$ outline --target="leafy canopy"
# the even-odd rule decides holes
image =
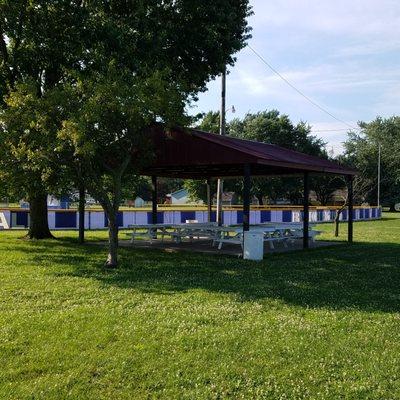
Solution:
[[[379,146],[381,146],[381,201],[383,205],[389,206],[393,209],[395,204],[400,202],[400,117],[395,116],[388,118],[377,117],[374,121],[369,123],[363,122],[358,123],[361,129],[359,133],[353,132],[349,132],[348,139],[345,143],[345,157],[348,163],[356,167],[363,182],[363,191],[362,196],[364,200],[374,204],[377,202],[377,178],[378,156]]]
[[[7,160],[14,159],[12,176],[20,176],[14,187],[28,186],[32,179],[47,187],[48,176],[61,174],[59,159],[54,160],[55,139],[60,128],[65,139],[66,131],[75,132],[69,140],[76,144],[77,128],[91,123],[113,96],[126,102],[125,107],[132,103],[132,92],[135,99],[135,118],[132,111],[129,123],[136,133],[150,120],[181,122],[184,115],[184,105],[206,87],[207,82],[221,72],[225,65],[234,63],[234,53],[241,49],[249,35],[246,18],[250,12],[247,0],[219,0],[215,1],[193,0],[167,0],[160,2],[149,0],[126,1],[120,0],[54,0],[1,0],[0,5],[0,46],[1,134],[7,136],[2,151],[1,171],[10,167]],[[99,129],[92,129],[85,141],[100,134],[104,143],[102,152],[113,153],[115,149],[106,148],[110,142]],[[15,158],[13,147],[20,141],[29,142],[26,155],[23,151],[24,145],[20,146],[19,157]],[[45,129],[36,121],[35,114],[40,120],[55,119]],[[116,122],[109,105],[108,126]],[[26,112],[27,117],[16,123],[11,120]],[[97,137],[94,143],[88,145],[92,150],[99,149]],[[168,110],[159,108],[163,101],[169,101]],[[77,114],[81,112],[89,117],[85,123]],[[42,153],[34,161],[31,155],[34,152]],[[120,84],[123,78],[125,84],[117,89],[112,87]],[[9,109],[13,109],[6,118],[2,114]],[[126,137],[117,144],[123,148]],[[26,95],[27,89],[25,85],[29,86],[29,99]],[[74,129],[67,129],[68,124],[74,125]],[[19,97],[19,101],[12,101],[13,97]],[[29,119],[28,107],[33,117]],[[128,96],[129,84],[133,85]],[[110,138],[116,132],[110,130]],[[105,78],[110,80],[107,88]],[[175,100],[175,110],[171,105]],[[87,99],[90,104],[83,105]],[[103,88],[94,88],[97,84]],[[168,114],[172,118],[163,118]]]

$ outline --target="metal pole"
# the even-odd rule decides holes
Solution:
[[[303,214],[303,248],[306,249],[309,247],[309,174],[308,172],[304,172],[304,185]]]
[[[221,89],[221,102],[220,121],[220,135],[225,135],[226,125],[226,68],[225,68],[222,74]]]
[[[212,206],[211,186],[211,180],[209,179],[208,178],[206,183],[207,187],[207,206],[208,214],[207,221],[210,222],[211,222]]]
[[[79,243],[84,243],[85,229],[85,190],[82,184],[79,188]]]
[[[381,145],[379,142],[378,147],[378,174],[377,199],[377,203],[378,209],[380,206],[380,194],[381,176]]]
[[[152,224],[156,224],[157,222],[157,178],[156,176],[152,176]]]
[[[243,201],[243,231],[249,231],[250,223],[250,197],[251,185],[250,166],[249,164],[245,164],[244,168]]]
[[[348,242],[351,243],[353,242],[353,179],[352,175],[347,177],[348,185]]]
[[[225,135],[226,121],[226,67],[222,73],[221,86],[221,99],[220,120],[220,135]],[[223,184],[223,180],[218,178],[217,185],[217,222],[220,227],[222,224],[222,206]]]

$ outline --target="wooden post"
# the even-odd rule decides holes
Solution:
[[[152,176],[152,224],[156,224],[157,222],[157,178],[156,176]]]
[[[212,204],[211,185],[211,180],[209,179],[208,178],[206,182],[207,188],[207,204],[208,216],[207,220],[210,224],[211,221],[212,208]]]
[[[79,243],[84,243],[85,229],[85,190],[83,186],[79,186],[79,208],[78,212],[79,216]]]
[[[304,189],[303,210],[303,248],[305,249],[309,248],[309,174],[308,172],[304,172]]]
[[[353,179],[352,175],[347,177],[348,187],[348,242],[351,243],[353,242]]]
[[[251,183],[250,166],[249,164],[245,164],[244,169],[244,173],[243,200],[243,231],[249,231],[250,225],[250,199]]]

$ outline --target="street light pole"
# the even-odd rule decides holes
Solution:
[[[222,73],[221,86],[221,99],[220,120],[220,135],[225,135],[226,121],[226,67]],[[223,184],[223,180],[218,178],[217,185],[217,217],[216,215],[218,225],[221,226],[222,224],[222,206]]]

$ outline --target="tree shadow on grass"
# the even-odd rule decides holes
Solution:
[[[51,272],[61,277],[71,276],[97,280],[106,286],[116,286],[122,289],[138,291],[155,294],[174,294],[196,289],[234,295],[238,301],[259,301],[275,299],[285,303],[302,307],[336,309],[354,309],[371,312],[400,312],[400,245],[392,243],[362,243],[268,255],[259,263],[223,256],[184,252],[168,253],[161,250],[120,248],[120,267],[115,270],[107,270],[99,266],[105,255],[105,249],[99,246],[77,245],[76,240],[64,239],[65,240],[49,241],[39,246],[28,246],[36,263],[46,263],[53,266],[58,264],[67,265],[67,269],[53,268]]]

